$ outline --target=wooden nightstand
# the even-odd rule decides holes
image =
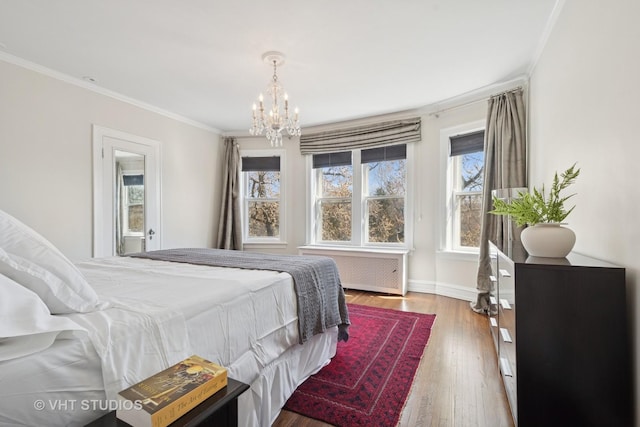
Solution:
[[[227,386],[213,395],[196,407],[170,425],[170,427],[192,427],[210,425],[230,427],[237,427],[238,413],[237,398],[250,387],[246,384],[229,378]],[[113,411],[97,419],[90,423],[86,427],[126,427],[130,424],[116,418],[116,413]]]

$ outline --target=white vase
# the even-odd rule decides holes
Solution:
[[[524,247],[530,256],[538,257],[559,258],[566,257],[573,248],[576,238],[575,234],[571,229],[562,226],[558,223],[541,223],[533,226],[526,227],[521,234],[521,240]]]

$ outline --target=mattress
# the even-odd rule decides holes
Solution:
[[[74,332],[68,335],[59,336],[49,348],[29,356],[0,362],[0,426],[79,426],[85,424],[106,411],[81,409],[81,405],[105,404],[106,398],[101,371],[101,362],[87,334]]]
[[[76,265],[109,308],[89,313],[66,315],[88,331],[63,334],[48,350],[23,358],[0,363],[0,425],[82,425],[108,411],[117,392],[193,354],[197,354],[228,368],[230,377],[252,385],[239,399],[240,424],[246,426],[270,426],[288,397],[303,380],[326,364],[336,352],[337,328],[319,335],[303,345],[298,345],[297,310],[292,277],[285,273],[192,265],[140,259],[114,257],[90,260]],[[44,411],[36,408],[43,401]]]

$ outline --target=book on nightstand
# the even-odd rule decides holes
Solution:
[[[118,393],[119,404],[116,413],[116,417],[136,427],[165,427],[170,424],[227,385],[227,369],[198,356],[194,355]]]

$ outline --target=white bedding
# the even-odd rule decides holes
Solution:
[[[73,335],[59,336],[53,344],[45,350],[27,357],[14,359],[0,363],[0,426],[82,426],[104,411],[91,411],[79,410],[83,399],[91,406],[95,402],[106,402],[101,370],[100,360],[86,333],[74,332]]]
[[[103,302],[110,302],[111,308],[92,312],[64,315],[86,329],[89,333],[75,332],[76,340],[59,339],[49,349],[26,358],[0,363],[0,425],[82,425],[107,411],[99,407],[94,411],[79,407],[83,400],[96,400],[108,405],[118,391],[192,354],[197,354],[228,367],[230,377],[251,384],[251,389],[240,398],[240,424],[246,426],[268,426],[274,420],[283,404],[298,384],[327,363],[335,353],[337,330],[316,336],[303,346],[298,345],[297,317],[292,277],[285,273],[212,267],[127,258],[107,258],[78,263],[78,267]],[[45,401],[46,411],[36,411],[33,407],[37,398]],[[35,373],[38,380],[22,382],[21,378]],[[56,399],[64,401],[66,408],[54,407]],[[68,408],[73,399],[76,408]]]

